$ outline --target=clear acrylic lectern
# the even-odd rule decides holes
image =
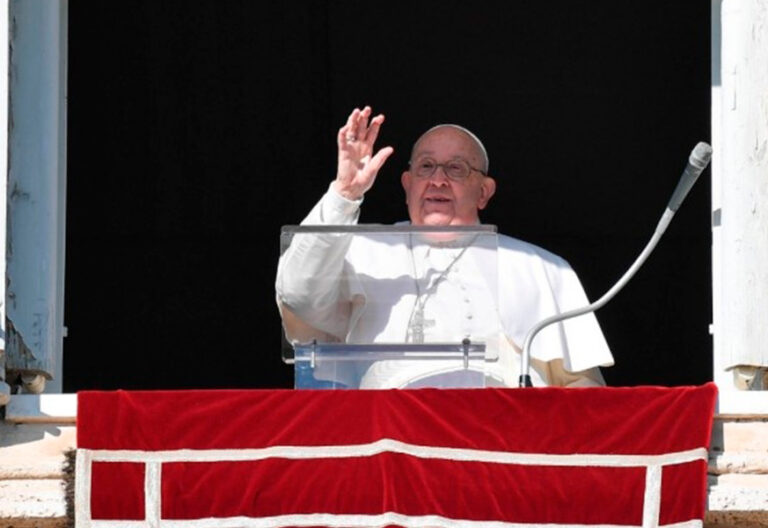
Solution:
[[[281,254],[276,285],[284,329],[283,359],[295,366],[295,388],[368,388],[483,387],[490,384],[501,384],[492,374],[492,367],[499,359],[499,346],[504,346],[498,315],[497,235],[495,226],[484,225],[444,227],[355,225],[351,226],[284,226],[281,233]]]

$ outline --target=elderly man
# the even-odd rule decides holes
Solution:
[[[527,331],[540,319],[589,304],[577,277],[565,260],[536,246],[500,234],[498,241],[498,308],[481,295],[483,265],[459,247],[429,247],[420,253],[410,244],[388,245],[353,241],[350,236],[297,236],[280,260],[276,285],[278,305],[289,340],[364,343],[461,341],[462,337],[482,335],[497,351],[499,359],[484,372],[490,385],[516,386],[520,348]],[[411,224],[418,226],[469,226],[479,224],[479,211],[485,208],[494,194],[497,182],[488,175],[489,158],[478,137],[458,125],[437,125],[423,134],[413,146],[409,167],[401,176]],[[355,109],[338,133],[338,172],[328,191],[301,224],[308,225],[356,225],[364,195],[373,186],[377,173],[394,150],[387,146],[375,152],[374,145],[385,116],[371,117],[371,108]],[[605,384],[598,368],[614,362],[594,316],[590,314],[546,328],[533,343],[531,364],[533,385],[592,386]],[[376,361],[344,381],[365,388],[412,387],[447,384],[461,387],[466,373],[456,362],[404,361]],[[398,287],[392,280],[363,284],[356,277],[362,273],[377,275],[381,277],[413,277]],[[465,316],[455,310],[459,298],[470,307]],[[431,283],[418,269],[434,266]]]

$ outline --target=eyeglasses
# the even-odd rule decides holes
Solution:
[[[453,181],[462,182],[467,180],[473,170],[485,175],[485,172],[470,165],[466,160],[459,158],[448,161],[444,163],[437,163],[433,158],[423,158],[409,164],[412,171],[417,177],[427,179],[434,175],[438,168],[442,168],[447,177]]]

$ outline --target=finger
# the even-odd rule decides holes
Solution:
[[[360,111],[357,107],[349,115],[346,123],[339,131],[337,139],[339,147],[343,147],[351,143],[353,143],[357,136],[357,126],[359,119]]]
[[[374,147],[373,146],[378,136],[381,125],[384,121],[386,117],[382,114],[379,114],[371,120],[371,125],[366,136],[365,140],[370,147]]]
[[[381,149],[373,156],[368,164],[368,167],[374,174],[379,171],[382,166],[393,152],[394,150],[393,148],[388,146]]]
[[[355,132],[359,140],[365,140],[368,128],[368,121],[372,110],[370,106],[365,106],[359,115],[356,131]]]

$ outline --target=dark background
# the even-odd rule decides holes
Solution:
[[[601,296],[622,274],[648,241],[696,141],[709,139],[710,72],[709,3],[628,0],[480,2],[449,1],[385,2],[332,1],[109,2],[76,0],[69,3],[68,184],[64,389],[290,387],[293,373],[280,359],[280,327],[273,290],[281,224],[297,224],[324,192],[335,173],[335,134],[352,108],[367,104],[388,116],[378,143],[396,148],[363,205],[362,222],[389,223],[407,217],[399,179],[415,137],[440,121],[464,124],[484,140],[500,190],[482,218],[502,232],[541,245],[571,261],[591,299]],[[597,314],[618,364],[603,372],[610,385],[691,384],[711,380],[709,174],[707,170],[648,263],[618,298]]]

